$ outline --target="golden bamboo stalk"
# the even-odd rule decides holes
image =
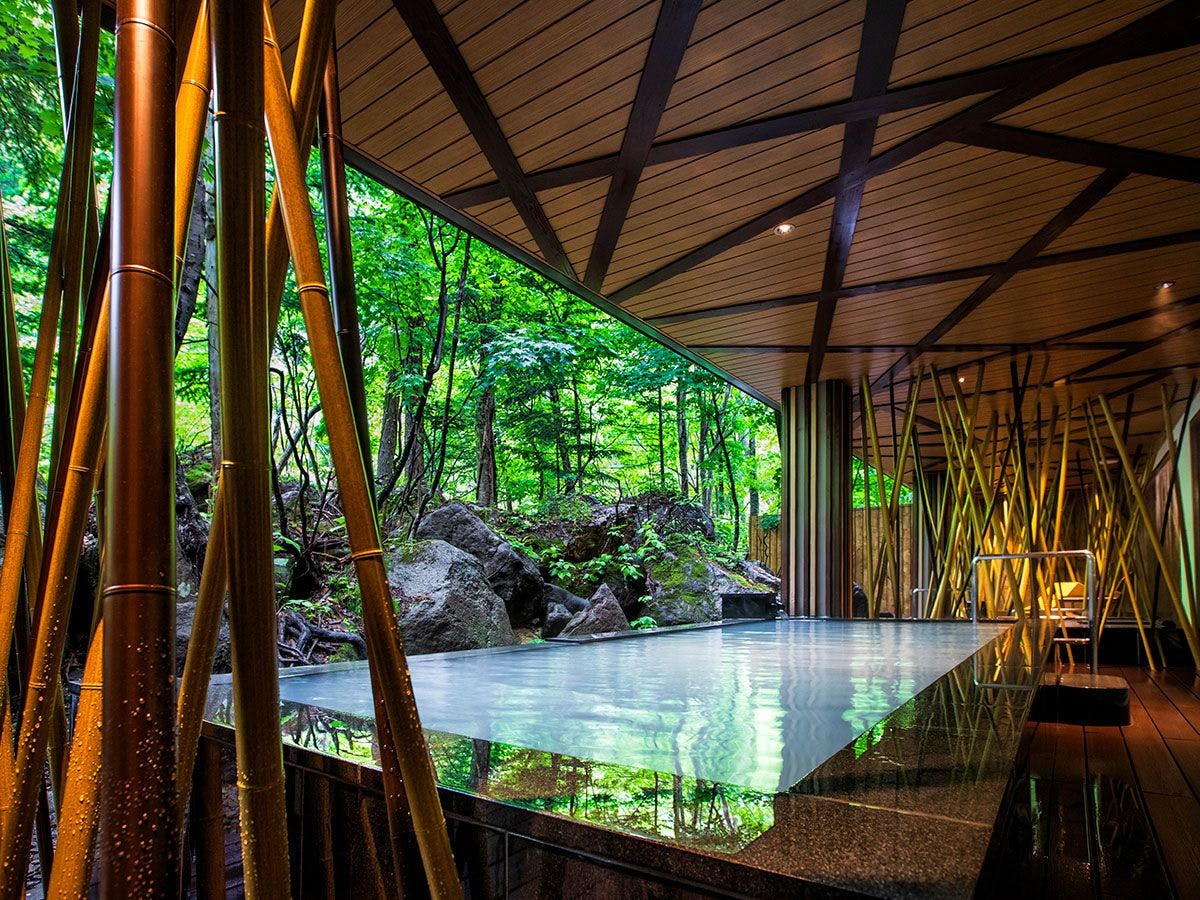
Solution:
[[[224,845],[224,819],[222,805],[221,760],[220,746],[212,741],[207,741],[200,747],[196,761],[196,787],[194,792],[191,822],[196,848],[196,884],[198,900],[224,900],[226,895]]]
[[[67,247],[63,257],[64,281],[49,472],[55,473],[62,451],[63,434],[75,376],[74,371],[79,324],[79,314],[85,262],[89,254],[86,247],[90,221],[94,216],[94,188],[91,170],[101,6],[99,0],[84,0],[81,35],[73,90],[72,115],[76,135],[70,152],[81,160],[81,164],[72,168],[72,177],[68,186],[68,228],[78,240]]]
[[[102,739],[101,725],[102,705],[101,687],[103,642],[103,622],[92,635],[80,685],[80,696],[70,750],[59,823],[60,840],[55,852],[48,897],[52,900],[81,900],[86,897],[91,880],[94,855],[94,836],[99,817],[98,800],[100,791]]]
[[[369,485],[374,485],[369,420],[368,416],[354,275],[351,232],[344,159],[336,39],[331,36],[322,85],[322,99],[320,114],[321,166],[332,301],[341,354],[354,409],[357,432]]]
[[[34,363],[19,445],[11,514],[6,524],[5,553],[0,568],[0,659],[8,660],[19,601],[23,567],[28,595],[35,597],[40,573],[40,554],[30,551],[40,547],[40,517],[37,501],[36,482],[56,344],[58,320],[63,294],[62,261],[71,237],[68,233],[68,215],[69,187],[77,167],[85,164],[83,157],[71,154],[80,117],[71,117],[72,127],[68,129],[67,152],[59,180],[55,217],[41,306]],[[7,781],[10,753],[0,753],[0,819],[11,793],[11,785]],[[7,694],[7,666],[0,666],[0,695]]]
[[[268,366],[270,351],[263,262],[265,178],[263,163],[263,69],[259,53],[263,22],[261,6],[236,0],[212,0],[212,27],[216,108],[217,220],[222,421],[221,494],[229,504],[224,530],[227,560],[239,803],[245,885],[248,898],[288,898],[290,882],[277,672],[270,491]]]
[[[48,708],[57,695],[55,690],[66,632],[66,623],[78,568],[78,558],[103,444],[104,428],[104,400],[108,376],[107,343],[108,338],[106,294],[94,351],[89,359],[80,406],[80,417],[68,451],[62,510],[55,519],[33,647],[33,655],[18,739],[13,779],[13,807],[5,812],[0,850],[0,896],[8,896],[21,882],[25,869],[36,800],[51,719]]]
[[[305,181],[305,174],[268,5],[264,0],[267,124],[287,235],[296,271],[296,278],[336,473],[362,600],[370,666],[378,677],[376,700],[384,715],[376,717],[391,729],[430,890],[434,898],[462,896],[438,795],[435,774],[420,725],[384,565],[380,535],[356,432],[354,415],[340,357]]]
[[[175,539],[174,506],[174,256],[171,196],[174,172],[175,32],[172,0],[118,0],[116,14],[116,104],[114,118],[111,362],[109,409],[109,454],[106,466],[106,572],[104,593],[103,708],[104,718],[101,820],[101,896],[169,896],[179,884],[179,845],[175,811],[174,669]]]
[[[1164,551],[1156,529],[1154,520],[1142,492],[1133,488],[1138,482],[1124,441],[1105,397],[1100,395],[1098,402],[1107,424],[1129,485],[1136,509],[1142,518],[1148,539],[1158,563],[1165,573],[1169,568]],[[1200,665],[1200,643],[1195,626],[1186,615],[1180,595],[1173,580],[1165,577],[1164,582],[1173,607],[1178,618],[1178,625],[1185,637],[1194,662]]]
[[[204,565],[200,581],[191,638],[188,647],[177,706],[178,739],[177,789],[181,822],[187,806],[186,799],[191,786],[193,769],[227,584],[226,553],[224,534],[227,502],[218,484]],[[311,133],[316,116],[316,87],[332,27],[333,3],[328,0],[309,0],[305,7],[292,77],[291,93],[300,132]],[[278,196],[273,196],[267,228],[269,339],[273,340],[277,326],[289,258]]]
[[[174,179],[174,225],[175,275],[176,283],[183,267],[196,184],[207,117],[211,88],[211,60],[207,3],[201,2],[198,9],[176,101],[175,140],[177,158]]]

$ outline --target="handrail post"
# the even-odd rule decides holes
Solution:
[[[980,562],[1015,560],[1033,560],[1083,557],[1085,561],[1085,614],[1088,626],[1088,641],[1091,647],[1090,658],[1090,672],[1095,675],[1098,670],[1098,638],[1096,633],[1095,610],[1095,583],[1096,561],[1094,553],[1089,550],[1065,550],[1002,554],[979,554],[973,557],[971,564],[969,597],[972,623],[979,624],[978,585],[978,568]]]

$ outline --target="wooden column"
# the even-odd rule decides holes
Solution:
[[[851,395],[848,383],[840,381],[824,381],[783,389],[781,443],[783,478],[782,513],[782,557],[783,602],[790,615],[841,617],[850,615],[851,593],[850,557],[851,535]]]
[[[122,0],[117,4],[112,225],[111,332],[107,489],[107,553],[104,588],[102,809],[101,814],[101,897],[167,897],[177,893],[179,881],[175,779],[174,684],[175,525],[174,520],[174,269],[173,218],[175,59],[172,0]]]

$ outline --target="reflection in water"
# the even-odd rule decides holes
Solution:
[[[1007,626],[958,622],[856,622],[788,620],[577,645],[543,644],[500,653],[470,653],[412,657],[410,664],[421,719],[426,728],[535,750],[768,791],[787,789],[848,743],[872,732],[884,717],[1005,630]],[[281,679],[282,698],[369,718],[372,708],[367,670],[362,664]]]

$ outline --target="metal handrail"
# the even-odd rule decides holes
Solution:
[[[925,614],[924,603],[921,604],[921,608],[918,614],[917,594],[922,594],[927,595],[931,589],[924,587],[914,587],[910,592],[910,602],[912,619],[921,619],[925,618]]]
[[[978,576],[978,566],[980,562],[1048,559],[1053,558],[1084,558],[1086,563],[1085,572],[1085,614],[1088,626],[1088,640],[1090,647],[1090,668],[1093,675],[1098,672],[1097,645],[1094,623],[1095,579],[1096,561],[1095,556],[1090,550],[1068,550],[1066,551],[1050,551],[1004,554],[983,554],[973,557],[971,567],[969,600],[971,607],[971,618],[974,623],[979,623]]]

